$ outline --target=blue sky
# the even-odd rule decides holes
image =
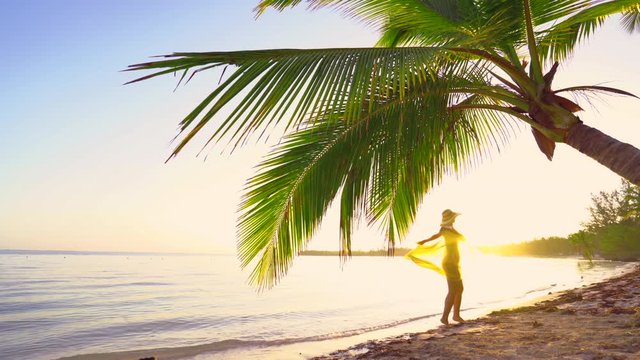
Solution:
[[[252,10],[258,0],[226,1],[28,1],[7,2],[0,14],[0,85],[0,200],[0,248],[35,249],[216,252],[233,250],[235,211],[241,195],[242,184],[267,149],[265,145],[248,146],[232,156],[213,151],[206,161],[194,155],[200,148],[193,144],[183,155],[165,165],[178,122],[217,82],[219,73],[205,74],[173,93],[176,80],[171,76],[133,85],[121,86],[136,74],[119,72],[130,64],[147,60],[149,56],[174,52],[273,48],[360,47],[374,44],[376,33],[327,11],[307,12],[303,7],[280,14],[272,11],[255,20]],[[561,145],[552,164],[537,151],[527,130],[523,130],[507,149],[461,179],[450,179],[427,198],[409,240],[420,239],[437,225],[438,215],[446,206],[464,212],[459,225],[482,243],[528,240],[534,236],[563,235],[576,230],[585,218],[590,193],[615,188],[620,179],[593,161]],[[640,94],[640,77],[636,69],[640,56],[640,36],[629,36],[612,23],[562,67],[557,80],[558,86],[606,83]],[[587,104],[581,117],[589,124],[636,146],[640,145],[640,101],[616,97],[596,103],[597,112]],[[337,247],[337,218],[331,211],[326,224],[312,243],[313,248]],[[356,240],[356,248],[382,247],[384,240],[376,231],[362,230]]]

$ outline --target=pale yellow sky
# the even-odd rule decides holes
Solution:
[[[175,34],[160,50],[143,48],[136,52],[116,47],[108,48],[109,53],[123,53],[115,58],[94,57],[98,76],[72,87],[59,86],[67,77],[32,80],[16,91],[45,93],[49,85],[56,84],[56,92],[38,106],[27,103],[13,106],[3,118],[25,119],[8,127],[8,140],[2,148],[5,158],[0,165],[0,249],[35,249],[184,252],[232,252],[235,245],[235,219],[243,183],[268,148],[263,144],[245,147],[232,155],[211,152],[206,162],[194,156],[200,144],[196,142],[181,156],[167,164],[162,163],[172,148],[168,141],[175,135],[175,125],[217,81],[217,74],[203,75],[187,87],[172,93],[175,80],[170,78],[127,87],[118,85],[132,77],[116,71],[149,55],[184,49],[175,44],[185,44],[197,51],[281,47],[370,46],[376,37],[367,30],[326,13],[307,14],[297,10],[279,15],[272,14],[254,23],[250,13],[240,19],[251,27],[243,34],[204,37],[201,43],[194,42],[198,31],[220,32],[215,22],[185,32],[184,38]],[[451,178],[427,196],[405,245],[409,246],[437,230],[441,210],[450,208],[463,213],[458,224],[469,240],[479,244],[525,241],[541,236],[566,235],[579,229],[580,222],[586,220],[591,193],[618,187],[620,179],[601,165],[565,145],[559,145],[553,162],[549,162],[538,150],[528,129],[522,127],[520,134],[503,151],[459,179]],[[612,23],[561,68],[557,76],[556,87],[599,84],[618,87],[640,95],[640,76],[636,68],[640,58],[640,36],[629,36]],[[585,111],[580,114],[585,123],[636,146],[640,145],[640,100],[620,97],[607,97],[595,102],[597,110],[579,98]],[[336,209],[331,209],[320,231],[310,244],[311,249],[336,249],[338,244],[338,222]],[[383,248],[385,240],[376,229],[361,229],[355,236],[354,249]],[[319,25],[299,34],[268,36],[263,42],[256,34],[261,32],[280,33],[299,22]],[[333,32],[327,33],[322,26],[330,23]],[[214,17],[225,17],[220,11]],[[336,36],[341,32],[351,36]]]

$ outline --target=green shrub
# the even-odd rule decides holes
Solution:
[[[640,259],[640,225],[635,223],[620,223],[607,226],[601,229],[595,234],[595,238],[599,253],[603,257],[607,259],[628,261]]]

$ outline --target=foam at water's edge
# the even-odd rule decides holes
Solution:
[[[428,314],[369,327],[362,328],[327,334],[312,336],[281,339],[277,340],[261,340],[251,341],[234,339],[230,339],[198,345],[172,348],[160,348],[107,353],[85,354],[60,358],[60,360],[67,360],[83,358],[100,359],[108,359],[126,357],[134,357],[146,354],[151,354],[162,357],[162,355],[174,357],[181,356],[191,356],[205,352],[210,353],[244,348],[271,347],[307,342],[331,340],[345,338],[394,327],[433,317],[440,314]]]

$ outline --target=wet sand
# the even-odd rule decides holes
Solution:
[[[484,317],[468,321],[464,324],[444,326],[424,332],[371,341],[315,358],[315,360],[370,359],[386,360],[431,359],[546,359],[550,358],[573,359],[640,359],[640,265],[626,274],[595,284],[562,292],[530,306],[497,311]]]

